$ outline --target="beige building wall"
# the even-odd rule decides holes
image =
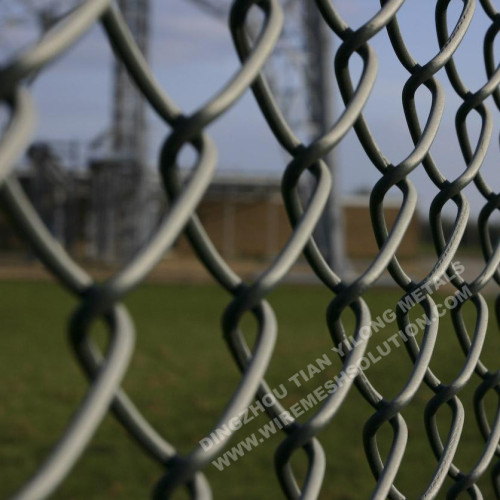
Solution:
[[[351,206],[348,205],[344,207],[344,214],[346,238],[346,249],[347,255],[353,258],[366,258],[374,256],[377,252],[378,248],[371,222],[369,208],[365,206]],[[397,252],[397,257],[407,258],[415,256],[418,252],[419,234],[419,226],[418,217],[414,216],[400,245]],[[396,219],[399,209],[396,205],[384,209],[388,229],[389,231]]]
[[[224,257],[264,259],[276,255],[285,244],[291,233],[290,224],[279,194],[274,194],[264,199],[248,196],[227,195],[223,198],[204,200],[198,208],[198,215],[214,244]],[[344,208],[347,256],[351,258],[369,258],[374,256],[378,250],[371,223],[369,210],[367,206],[347,204]],[[419,231],[418,219],[414,217],[396,255],[403,258],[413,257],[417,252]],[[389,229],[395,221],[398,211],[398,206],[390,206],[384,210]],[[190,252],[186,238],[182,235],[176,248],[181,253]]]

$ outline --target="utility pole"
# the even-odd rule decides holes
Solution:
[[[309,67],[309,71],[305,71],[306,86],[309,97],[309,118],[316,138],[329,130],[334,123],[333,74],[333,63],[331,31],[322,18],[318,8],[313,1],[304,1],[303,32],[306,50],[306,63]],[[346,269],[344,218],[339,178],[334,152],[332,151],[323,159],[329,167],[332,180],[331,192],[317,231],[329,264],[335,271],[342,274]]]

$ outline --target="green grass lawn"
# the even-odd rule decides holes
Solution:
[[[214,424],[238,381],[238,372],[222,338],[219,318],[230,297],[215,286],[145,285],[126,301],[137,328],[137,346],[124,386],[141,410],[160,432],[182,452],[188,452]],[[0,498],[6,498],[32,474],[49,451],[85,392],[87,384],[71,353],[66,336],[66,321],[77,302],[56,285],[48,283],[5,283],[0,283],[0,313],[2,328],[0,339],[0,364],[2,375],[0,389]],[[279,321],[279,338],[267,378],[272,387],[285,383],[289,393],[282,403],[289,407],[338,372],[340,364],[330,349],[332,345],[325,322],[325,311],[331,296],[321,287],[284,286],[269,296]],[[148,498],[152,487],[161,475],[161,468],[143,454],[111,416],[107,417],[82,458],[54,497],[63,500],[131,499]],[[375,483],[366,461],[362,445],[362,426],[373,411],[354,389],[321,438],[328,462],[322,498],[341,500],[368,498]],[[261,499],[282,498],[273,468],[273,453],[283,436],[278,434],[221,472],[211,465],[205,470],[217,499]],[[433,393],[424,386],[403,414],[409,429],[409,445],[396,482],[407,496],[415,498],[426,486],[436,462],[426,438],[423,421],[423,409]],[[367,375],[387,397],[393,397],[403,385],[412,368],[406,349],[401,347],[368,370]],[[437,346],[431,367],[444,382],[449,382],[460,370],[464,357],[454,336],[450,317],[442,318]],[[467,472],[479,457],[484,443],[475,423],[471,402],[479,378],[474,375],[470,386],[459,395],[466,409],[466,422],[456,460],[458,466]],[[328,351],[335,364],[299,388],[287,381],[289,377]],[[374,316],[395,305],[401,294],[397,291],[376,290],[365,296]],[[500,367],[498,332],[492,320],[483,359],[491,369]],[[267,420],[263,415],[240,430],[232,444],[258,430]],[[378,433],[382,452],[387,452],[392,434],[389,425]],[[440,414],[440,428],[444,440],[451,415],[446,406]],[[393,324],[370,341],[376,343],[398,331]],[[492,495],[487,475],[479,484],[488,499]],[[472,331],[474,308],[466,306],[466,323]],[[293,461],[298,470],[304,469],[303,454],[299,452]],[[353,319],[346,312],[345,327],[352,332]],[[495,411],[495,399],[488,400],[490,416]],[[251,338],[252,325],[250,321],[245,326]],[[445,297],[435,296],[437,303]]]

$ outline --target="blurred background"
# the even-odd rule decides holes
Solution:
[[[49,229],[74,257],[96,268],[116,265],[129,259],[153,231],[167,206],[158,174],[158,152],[169,131],[145,103],[114,58],[100,26],[95,26],[79,43],[38,76],[33,86],[38,115],[37,134],[16,172]],[[254,263],[274,257],[291,232],[280,198],[280,177],[289,159],[273,137],[249,91],[235,107],[208,130],[217,143],[219,160],[216,176],[198,211],[219,251],[244,273],[255,273],[259,267]],[[227,0],[201,0],[137,1],[122,2],[126,18],[161,85],[185,113],[193,112],[237,70],[239,63],[226,25],[230,4]],[[288,120],[300,138],[308,143],[328,128],[344,109],[332,69],[335,49],[340,43],[322,22],[313,4],[290,1],[284,3],[287,20],[280,43],[266,68],[266,75]],[[362,269],[377,252],[368,209],[369,194],[380,176],[351,131],[327,159],[335,179],[330,203],[317,230],[317,238],[330,263],[340,273]],[[372,39],[378,56],[379,71],[374,91],[364,113],[384,154],[396,165],[412,150],[412,141],[405,125],[400,94],[408,75],[397,59],[384,32]],[[0,52],[3,62],[38,37],[71,7],[71,3],[52,0],[15,1],[2,0]],[[434,258],[427,218],[428,208],[437,191],[421,167],[410,175],[419,192],[419,208],[397,255],[408,262],[411,270],[424,276],[430,259]],[[444,70],[436,76],[447,92],[446,111],[432,152],[444,174],[454,179],[465,169],[455,130],[454,118],[461,101],[449,86]],[[425,34],[433,32],[433,4],[408,1],[398,15],[407,44],[416,59],[424,63],[439,51],[436,38]],[[490,23],[480,8],[455,58],[467,86],[478,89],[486,78],[482,60],[482,35]],[[180,241],[155,272],[179,279],[174,259],[184,258],[187,279],[204,279],[185,242]],[[4,219],[0,223],[0,253],[12,273],[19,256],[26,265],[29,253]],[[336,2],[336,8],[353,27],[361,24],[376,12],[377,6],[361,0]],[[462,244],[465,259],[477,249],[476,217],[483,201],[472,185],[464,191],[471,204],[472,216]],[[386,197],[386,216],[389,223],[395,219],[401,199],[397,188]],[[422,122],[426,120],[431,98],[423,89],[416,94]],[[494,179],[495,158],[492,146],[482,171],[488,181]],[[194,156],[186,147],[180,166],[188,174]],[[456,210],[451,202],[445,209],[445,226],[452,227]],[[355,82],[361,71],[361,61],[353,58],[351,71]],[[460,3],[450,5],[450,27],[460,12]],[[467,120],[472,138],[480,131],[473,115]],[[308,270],[298,271],[289,279],[307,280]],[[493,222],[493,237],[500,232]]]

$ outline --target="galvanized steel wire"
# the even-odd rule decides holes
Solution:
[[[212,429],[222,426],[256,399],[262,399],[271,392],[264,376],[272,357],[277,334],[277,319],[266,297],[283,280],[302,253],[318,278],[333,294],[326,319],[334,344],[347,344],[351,334],[356,341],[342,357],[343,372],[356,367],[370,342],[360,332],[370,326],[371,312],[363,297],[387,269],[404,298],[419,288],[426,295],[420,306],[429,320],[420,344],[410,336],[406,346],[413,369],[394,398],[387,400],[364,373],[338,387],[305,422],[284,422],[284,437],[275,454],[276,473],[286,499],[313,499],[319,496],[327,460],[318,436],[333,421],[348,392],[356,389],[374,409],[363,430],[365,453],[375,479],[372,499],[405,499],[404,485],[394,485],[408,440],[408,430],[402,412],[424,383],[434,392],[424,416],[428,439],[436,460],[434,472],[420,498],[436,498],[448,476],[454,480],[446,498],[456,498],[464,491],[472,498],[483,498],[477,482],[491,464],[496,497],[500,499],[500,408],[491,423],[486,416],[484,399],[491,391],[500,395],[500,369],[486,366],[480,359],[488,322],[488,307],[480,291],[493,279],[500,285],[500,246],[490,241],[490,218],[500,206],[500,196],[486,182],[480,171],[493,134],[493,111],[484,103],[491,95],[496,106],[500,108],[500,70],[495,64],[493,46],[500,28],[500,15],[489,0],[462,0],[462,11],[451,33],[448,29],[449,0],[436,0],[435,20],[440,50],[431,60],[418,62],[413,58],[398,25],[398,11],[405,0],[382,0],[379,11],[356,30],[351,28],[338,13],[332,0],[315,0],[323,19],[342,42],[336,51],[334,70],[344,104],[338,119],[325,134],[306,145],[299,140],[281,112],[262,70],[275,49],[284,21],[279,0],[233,0],[229,24],[233,42],[241,63],[239,70],[203,106],[189,115],[182,112],[163,91],[134,41],[116,5],[109,0],[86,0],[73,9],[36,43],[0,69],[0,97],[11,117],[0,138],[0,200],[18,228],[56,279],[80,299],[70,321],[69,335],[77,358],[89,379],[89,389],[66,429],[34,476],[11,498],[18,500],[45,499],[59,487],[83,453],[109,408],[145,452],[165,467],[154,489],[153,499],[169,498],[178,488],[187,488],[191,498],[208,499],[213,496],[202,470],[225,449],[234,436],[226,436],[207,451],[198,445],[188,455],[180,455],[163,434],[151,426],[120,386],[134,348],[135,325],[121,301],[131,290],[140,285],[184,230],[197,256],[217,283],[233,296],[222,315],[223,335],[241,373],[240,382]],[[97,23],[101,22],[115,52],[150,105],[170,129],[160,151],[158,166],[170,204],[154,236],[126,266],[103,283],[97,284],[54,240],[23,192],[12,168],[30,143],[35,113],[30,96],[30,81]],[[252,282],[243,281],[216,250],[195,212],[209,186],[217,167],[217,150],[205,129],[232,108],[250,87],[276,141],[292,156],[282,175],[282,197],[293,229],[289,240],[271,264]],[[314,240],[313,231],[327,202],[332,179],[323,159],[352,129],[380,177],[370,196],[370,213],[379,251],[367,267],[353,282],[345,282],[329,267]],[[466,286],[473,292],[468,301],[477,311],[474,332],[468,332],[462,313],[464,303],[452,311],[454,330],[466,357],[454,380],[445,384],[428,368],[440,326],[436,304],[426,290],[446,274],[453,275],[453,263],[469,218],[469,204],[462,191],[473,182],[485,200],[478,221],[484,260],[483,270],[469,283],[456,275],[451,281],[459,294]],[[377,59],[369,40],[385,29],[395,54],[409,75],[402,91],[405,118],[415,147],[396,165],[381,152],[363,112],[377,76]],[[413,281],[395,255],[416,210],[417,192],[408,175],[420,166],[439,190],[431,205],[429,218],[437,257],[434,267],[420,282]],[[456,115],[456,128],[465,167],[456,178],[446,178],[430,151],[444,113],[444,90],[434,75],[443,69],[462,103]],[[467,90],[453,59],[478,7],[488,15],[492,23],[484,37],[484,60],[487,78],[481,88]],[[476,420],[484,439],[483,451],[470,471],[461,470],[453,463],[464,422],[464,409],[458,395],[476,373],[482,380],[475,393]],[[97,319],[103,319],[109,329],[110,347],[104,355],[89,337],[89,329]],[[388,230],[383,201],[393,187],[401,192],[402,200],[395,223]],[[177,160],[185,147],[193,147],[197,157],[187,181],[180,173]],[[305,480],[298,484],[290,460],[302,447],[309,464]],[[239,327],[243,316],[252,314],[258,330],[254,344],[249,347]],[[377,442],[378,429],[388,424],[394,432],[389,453],[382,459]],[[299,195],[298,182],[307,170],[315,177],[315,188],[304,206]],[[433,100],[424,123],[419,117],[415,95],[424,86]],[[442,209],[449,202],[456,205],[457,214],[452,234],[444,236]],[[476,144],[472,144],[466,118],[473,112],[480,116],[481,130]],[[437,415],[446,404],[453,415],[446,437],[438,430]],[[362,59],[361,77],[354,84],[349,65],[352,56]],[[261,9],[261,26],[250,31],[248,13],[253,8]],[[342,317],[349,308],[356,318],[355,330],[347,333]],[[410,323],[410,311],[399,309],[397,321],[402,330]],[[265,407],[272,418],[280,417],[284,409],[278,401]],[[499,316],[500,294],[494,309]]]

